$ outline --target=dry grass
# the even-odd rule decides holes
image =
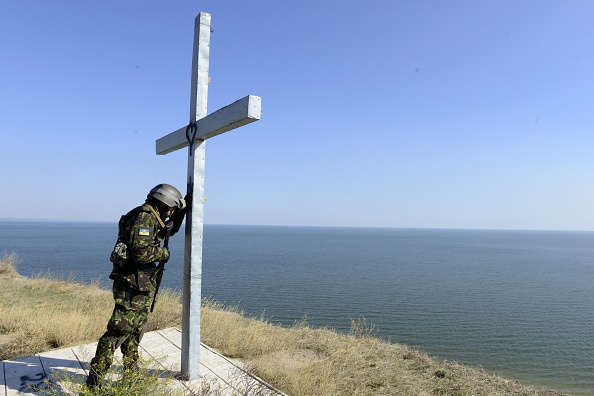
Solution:
[[[256,374],[291,395],[513,395],[560,395],[554,391],[539,390],[452,362],[439,362],[418,351],[399,344],[391,344],[373,337],[373,325],[366,322],[363,318],[352,321],[351,333],[347,335],[328,329],[312,329],[303,322],[289,329],[267,323],[260,318],[248,318],[241,312],[212,301],[207,301],[203,304],[202,319],[202,341],[226,355],[241,359],[256,369]]]
[[[201,340],[227,356],[240,359],[248,364],[257,375],[292,396],[307,395],[542,395],[560,395],[553,391],[539,390],[474,369],[451,362],[439,362],[418,351],[399,344],[392,344],[373,337],[373,326],[362,318],[353,320],[351,334],[341,334],[329,329],[310,329],[305,320],[290,328],[271,324],[263,318],[250,318],[234,307],[226,307],[214,301],[203,301],[201,324]],[[69,280],[55,279],[48,275],[31,279],[23,277],[17,273],[18,257],[4,254],[0,261],[0,354],[1,359],[27,355],[54,348],[96,341],[103,332],[113,306],[111,293],[95,284],[82,284]],[[159,296],[147,330],[181,325],[181,307],[179,294],[164,290]]]
[[[20,276],[18,273],[18,266],[20,262],[17,255],[13,252],[9,256],[5,250],[0,259],[0,276],[8,279]]]
[[[102,335],[113,308],[113,299],[110,291],[101,288],[96,284],[75,283],[72,278],[64,280],[53,277],[49,274],[30,279],[19,275],[16,269],[19,260],[15,254],[8,255],[4,254],[0,261],[0,337],[0,358],[4,359],[32,354],[50,349],[88,342],[95,342]],[[181,325],[181,307],[179,294],[168,290],[159,293],[155,311],[149,317],[147,331]]]

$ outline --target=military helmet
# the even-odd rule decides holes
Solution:
[[[186,204],[180,192],[174,186],[167,184],[160,184],[151,189],[147,197],[152,197],[170,207],[176,207],[180,209],[185,208]]]

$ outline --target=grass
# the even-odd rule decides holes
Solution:
[[[100,288],[98,284],[83,284],[74,282],[71,278],[64,280],[58,279],[48,274],[29,279],[17,273],[18,258],[14,253],[10,255],[4,253],[0,260],[0,336],[0,360],[20,356],[24,356],[55,348],[97,341],[102,334],[113,309],[113,301],[110,291]],[[180,294],[164,289],[158,296],[158,300],[147,326],[147,331],[168,327],[181,325],[181,315]]]
[[[389,343],[374,336],[373,324],[367,323],[364,318],[352,319],[350,334],[342,334],[330,329],[311,328],[305,320],[289,328],[271,323],[262,317],[250,317],[235,307],[228,307],[211,300],[204,300],[201,321],[201,340],[226,356],[244,361],[255,374],[290,395],[451,395],[532,395],[555,396],[560,394],[553,391],[536,389],[489,373],[452,362],[436,361],[420,351],[398,344]],[[111,293],[95,284],[80,284],[71,279],[62,280],[46,275],[30,279],[17,274],[18,257],[5,253],[0,260],[0,358],[5,359],[32,354],[50,349],[96,341],[103,332],[113,306]],[[164,290],[159,296],[155,309],[149,320],[147,331],[181,325],[181,307],[179,293]],[[103,394],[149,394],[142,390],[134,392],[128,388]],[[203,395],[218,394],[205,388]],[[153,390],[150,395],[167,395]],[[140,382],[152,383],[149,378]]]
[[[67,372],[53,373],[41,386],[35,387],[33,390],[45,396],[61,396],[65,395],[90,396],[144,396],[148,395],[157,396],[184,396],[184,391],[171,386],[175,380],[172,376],[163,378],[160,373],[158,362],[154,361],[145,361],[140,365],[143,367],[138,373],[130,372],[123,373],[121,370],[121,362],[115,362],[117,369],[110,371],[113,373],[112,378],[104,381],[101,388],[97,388],[91,389],[84,386],[84,377],[79,375],[74,375]],[[200,393],[200,395],[209,395]]]

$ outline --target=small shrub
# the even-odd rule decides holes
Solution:
[[[53,374],[45,381],[43,385],[34,390],[45,396],[61,396],[67,394],[75,394],[79,396],[143,396],[147,395],[156,396],[180,396],[185,394],[184,390],[171,386],[175,379],[172,371],[163,369],[156,360],[141,361],[139,372],[124,371],[121,362],[116,361],[99,388],[90,389],[85,386],[86,375],[72,374],[65,372],[58,372]]]
[[[0,258],[0,276],[7,277],[13,277],[20,276],[18,273],[18,267],[21,262],[16,253],[12,252],[9,256],[5,250]]]

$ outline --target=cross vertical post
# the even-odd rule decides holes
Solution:
[[[209,80],[209,57],[211,25],[211,17],[209,13],[202,12],[195,18],[190,105],[190,124],[156,140],[156,154],[166,154],[188,146],[187,192],[193,195],[191,209],[186,215],[183,284],[182,339],[181,375],[189,381],[199,379],[200,347],[200,318],[201,296],[202,260],[204,205],[205,145],[207,139],[260,119],[261,115],[261,97],[249,95],[207,116],[207,103]]]
[[[188,145],[188,166],[187,191],[192,194],[192,206],[186,217],[183,281],[182,338],[182,350],[181,371],[183,376],[191,380],[199,378],[200,340],[200,324],[202,257],[205,160],[205,150],[206,140],[198,142],[193,142]],[[207,104],[209,77],[209,54],[210,44],[211,14],[201,13],[195,18],[194,37],[194,46],[192,60],[192,69],[190,107],[190,125],[207,115]]]

